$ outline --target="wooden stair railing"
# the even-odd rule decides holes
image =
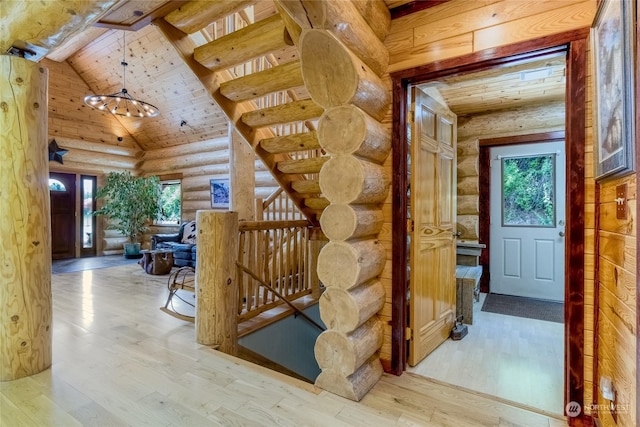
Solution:
[[[299,315],[321,331],[325,331],[327,329],[320,325],[292,303],[287,297],[283,295],[276,289],[272,286],[265,282],[259,277],[251,270],[238,262],[236,264],[239,269],[243,272],[248,275],[253,279],[257,281],[260,285],[264,287],[278,297],[278,298],[292,309],[296,315]]]

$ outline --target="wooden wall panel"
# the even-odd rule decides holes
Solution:
[[[519,3],[522,7],[522,13],[520,19],[507,20],[503,23],[492,27],[480,29],[474,32],[474,51],[482,50],[504,45],[503,40],[507,40],[511,43],[533,39],[561,32],[591,26],[595,9],[595,2],[587,1],[527,2],[507,2],[498,5],[497,9],[501,9],[509,3]],[[501,16],[502,11],[496,9],[496,15]],[[538,9],[538,12],[526,13],[533,9]],[[549,8],[541,7],[544,3],[548,3]],[[551,9],[543,12],[544,9]]]
[[[611,377],[617,394],[616,404],[621,405],[617,414],[612,414],[608,411],[598,410],[598,416],[608,425],[633,426],[637,425],[636,412],[636,378],[637,314],[637,234],[636,217],[637,213],[636,176],[631,175],[626,177],[602,183],[599,190],[598,221],[597,237],[598,241],[597,285],[599,297],[597,319],[597,363],[595,383],[603,376]],[[616,187],[620,185],[626,185],[628,189],[627,208],[627,217],[623,219],[616,219]],[[598,392],[596,404],[601,405],[609,405]]]
[[[473,1],[453,0],[440,5],[393,20],[390,33],[385,42],[390,51],[390,72],[411,68],[427,63],[526,40],[530,40],[578,28],[590,27],[595,11],[596,0],[570,0],[557,2],[479,0]]]

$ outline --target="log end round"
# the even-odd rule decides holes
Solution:
[[[320,316],[322,320],[328,328],[334,329],[342,332],[349,333],[355,330],[383,307],[385,294],[384,288],[379,280],[374,280],[348,290],[333,288],[327,288],[320,298],[319,303]]]
[[[327,288],[334,287],[345,289],[351,289],[379,275],[383,270],[386,260],[386,252],[383,245],[375,239],[358,241],[332,241],[323,247],[318,257],[317,270],[319,278]]]
[[[345,240],[353,236],[358,225],[358,219],[353,207],[345,204],[331,204],[325,208],[320,219],[320,224],[325,236],[331,240]]]
[[[323,165],[319,175],[319,184],[323,195],[332,203],[339,203],[346,204],[351,203],[357,199],[360,194],[365,183],[365,178],[364,171],[359,161],[354,156],[337,156],[332,158]]]
[[[346,377],[339,372],[331,370],[322,371],[315,381],[315,385],[334,394],[356,401],[362,399],[381,377],[383,373],[382,365],[375,355],[350,376]]]
[[[319,309],[321,318],[323,322],[329,328],[346,332],[350,332],[357,328],[360,322],[359,309],[355,300],[349,296],[349,292],[342,289],[333,288],[327,288],[321,297],[319,301]]]
[[[320,334],[316,340],[314,347],[314,354],[319,367],[323,370],[332,369],[338,371],[344,375],[350,375],[360,366],[356,366],[356,354],[353,345],[344,333],[329,329]]]
[[[322,248],[318,257],[317,273],[320,280],[325,286],[330,287],[332,286],[341,288],[348,287],[350,283],[354,285],[360,273],[361,266],[358,260],[358,255],[356,250],[350,245],[343,242],[330,242]]]
[[[323,149],[332,154],[352,154],[357,151],[365,139],[367,131],[365,113],[357,107],[350,105],[345,105],[331,108],[325,111],[318,123],[318,140]]]
[[[311,97],[316,103],[325,108],[346,104],[353,98],[358,88],[358,75],[354,67],[351,57],[343,44],[327,31],[313,29],[304,31],[301,37],[300,45],[302,72],[305,85]]]
[[[355,157],[351,155],[336,155],[324,164],[319,175],[319,183],[322,194],[333,204],[375,204],[383,202],[387,196],[390,180],[382,166]]]

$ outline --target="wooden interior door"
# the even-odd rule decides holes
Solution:
[[[453,113],[420,90],[414,87],[412,91],[412,113],[413,119],[411,136],[410,217],[410,323],[411,333],[408,363],[413,367],[450,336],[455,317],[455,295],[456,289],[455,276],[456,252],[455,243],[456,221],[456,126],[457,118]]]
[[[50,189],[51,219],[51,234],[52,259],[58,259],[75,258],[76,224],[76,178],[75,174],[53,173],[52,171],[49,178],[59,181],[61,185],[57,185]]]

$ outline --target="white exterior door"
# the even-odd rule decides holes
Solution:
[[[564,268],[565,182],[565,166],[564,141],[496,147],[491,149],[491,218],[490,241],[490,292],[495,293],[558,301],[564,301]]]

